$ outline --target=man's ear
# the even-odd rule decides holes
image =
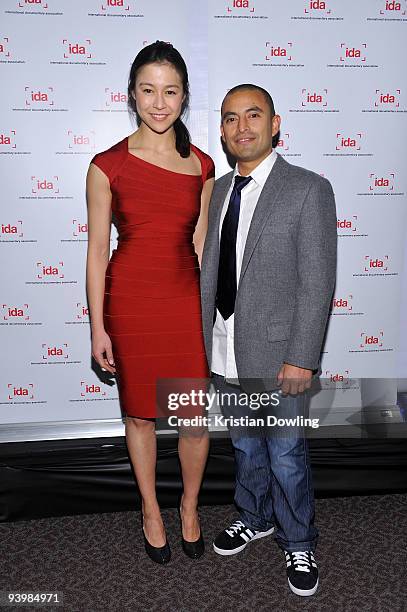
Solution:
[[[225,138],[224,131],[222,123],[221,123],[220,127],[221,137],[223,141],[224,142],[225,142]]]
[[[272,135],[274,136],[279,132],[281,123],[281,116],[277,115],[274,115],[272,118]]]

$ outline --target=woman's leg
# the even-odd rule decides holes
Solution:
[[[203,428],[195,428],[191,427],[179,432],[179,438],[178,449],[182,472],[183,486],[183,495],[181,501],[181,513],[183,533],[184,539],[188,541],[195,541],[199,538],[200,532],[199,522],[197,509],[198,501],[198,496],[208,455],[209,445],[209,437],[207,429]]]
[[[126,417],[125,430],[127,446],[142,499],[142,510],[145,536],[150,544],[155,547],[161,547],[165,545],[166,541],[165,530],[160,511],[156,495],[156,466],[157,448],[156,441],[155,424],[154,420],[147,420],[129,417]]]

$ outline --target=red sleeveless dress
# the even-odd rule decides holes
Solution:
[[[194,145],[190,146],[201,161],[202,176],[188,175],[167,170],[136,157],[128,151],[127,137],[106,151],[96,155],[92,160],[108,177],[112,194],[112,216],[118,230],[118,246],[113,252],[106,271],[104,303],[104,326],[112,342],[122,411],[127,416],[153,418],[157,417],[156,394],[156,381],[161,378],[205,378],[209,376],[202,332],[198,259],[191,240],[200,211],[200,200],[203,183],[215,174],[213,160]]]

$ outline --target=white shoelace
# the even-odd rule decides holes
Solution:
[[[293,561],[294,569],[298,571],[310,572],[311,563],[313,561],[312,565],[316,566],[314,556],[312,551],[309,552],[311,553],[301,551],[299,552],[292,552]],[[290,555],[286,550],[286,558],[287,566],[291,565]],[[308,556],[310,553],[311,561],[310,561]]]
[[[239,533],[241,531],[246,528],[246,527],[242,521],[238,520],[237,519],[227,530],[226,528],[226,532],[230,537],[234,537],[234,535]]]

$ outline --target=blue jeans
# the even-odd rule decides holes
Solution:
[[[275,540],[282,549],[293,551],[315,550],[318,536],[318,531],[314,525],[314,495],[307,440],[304,436],[303,428],[290,430],[289,435],[283,436],[270,428],[254,433],[231,427],[230,433],[235,452],[236,474],[235,503],[240,513],[241,520],[254,530],[265,531],[275,526]],[[291,396],[280,397],[280,404],[276,412],[271,406],[267,408],[269,414],[303,415],[306,396],[302,394],[295,397]],[[212,381],[218,393],[228,393],[237,398],[245,392],[240,387],[226,383],[224,377],[214,374]],[[242,407],[232,403],[226,407],[221,407],[224,417],[243,415]],[[243,413],[254,417],[259,416],[250,408]]]

